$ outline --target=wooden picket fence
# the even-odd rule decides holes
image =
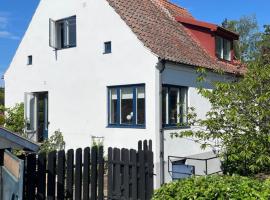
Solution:
[[[24,200],[32,200],[36,199],[41,200],[59,200],[68,199],[83,200],[101,200],[105,199],[114,200],[130,199],[150,200],[153,193],[153,162],[152,141],[139,141],[138,146],[138,150],[128,149],[108,148],[108,160],[104,159],[104,152],[103,147],[84,148],[83,152],[81,148],[75,150],[71,149],[66,152],[64,151],[52,152],[48,154],[43,153],[37,154],[29,154],[26,158],[25,162],[24,183]]]

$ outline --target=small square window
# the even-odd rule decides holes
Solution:
[[[109,42],[104,42],[104,54],[107,54],[112,53],[111,41],[107,41]]]
[[[32,65],[33,61],[33,59],[32,55],[31,55],[27,57],[27,65]]]

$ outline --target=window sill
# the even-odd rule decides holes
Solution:
[[[163,129],[166,130],[176,130],[189,129],[192,127],[189,126],[184,126],[170,125],[166,125],[164,126],[163,124]]]
[[[105,128],[122,128],[137,129],[146,129],[146,126],[144,125],[109,125]]]
[[[67,47],[57,48],[55,49],[56,51],[68,49],[76,48],[78,46],[74,45],[76,46],[71,46]]]

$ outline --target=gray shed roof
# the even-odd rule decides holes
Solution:
[[[6,149],[10,148],[11,149],[20,149],[29,151],[33,151],[35,152],[39,150],[39,145],[36,143],[15,133],[12,132],[2,127],[0,127],[0,149]]]

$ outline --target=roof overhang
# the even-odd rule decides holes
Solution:
[[[1,127],[0,128],[0,149],[19,149],[23,150],[36,152],[39,150],[40,146],[32,141],[21,136],[5,129]]]
[[[209,29],[209,31],[213,32],[220,35],[223,35],[230,38],[234,40],[238,40],[239,39],[239,35],[238,34],[228,30],[215,24],[210,23],[196,20],[191,18],[187,18],[178,16],[174,18],[176,19],[176,21],[181,23],[184,24],[190,25],[203,28],[205,29]]]

